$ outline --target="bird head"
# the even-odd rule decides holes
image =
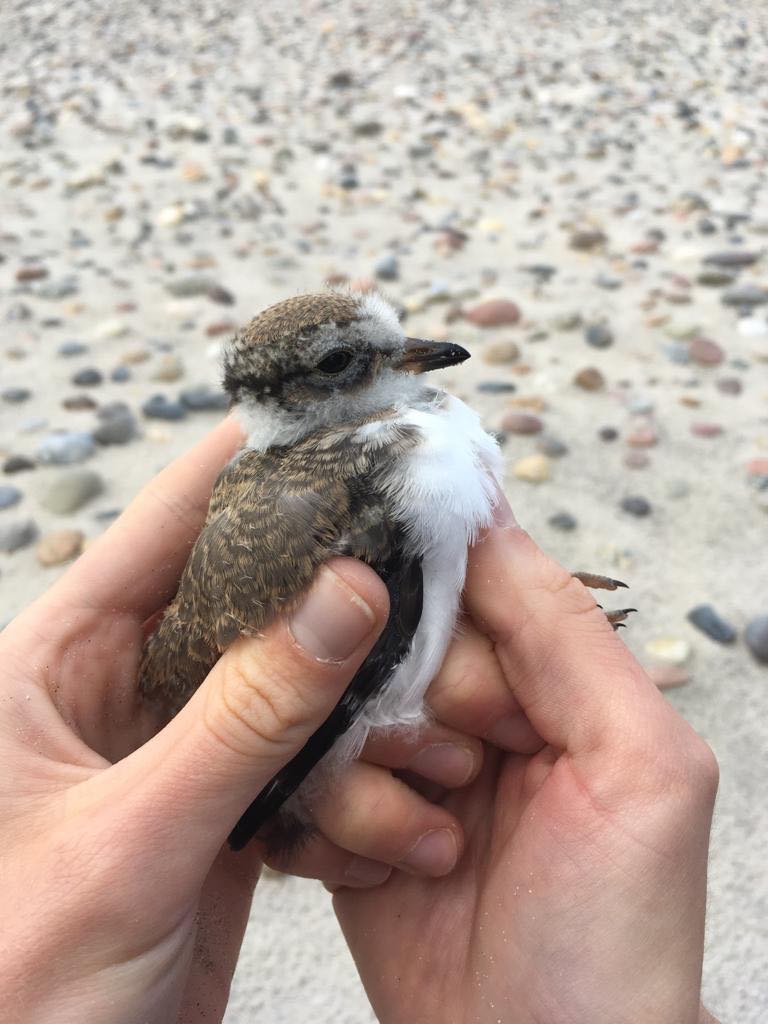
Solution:
[[[270,307],[251,320],[227,345],[224,355],[224,386],[241,416],[255,447],[292,443],[314,430],[356,422],[411,402],[430,389],[419,379],[423,372],[460,363],[470,354],[458,345],[406,337],[393,308],[376,294],[355,295],[329,292],[293,297]]]

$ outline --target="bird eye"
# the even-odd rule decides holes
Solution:
[[[353,354],[346,350],[340,349],[332,352],[323,359],[317,364],[317,368],[324,373],[331,374],[338,374],[347,368],[352,360]]]

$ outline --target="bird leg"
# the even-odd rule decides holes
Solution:
[[[606,576],[587,572],[576,572],[571,575],[578,580],[586,587],[593,589],[602,589],[613,591],[619,588],[627,588],[627,584]],[[637,611],[634,607],[606,611],[606,618],[615,630],[624,627],[624,621],[630,613]],[[602,608],[602,604],[597,606]]]

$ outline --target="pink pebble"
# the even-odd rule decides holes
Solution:
[[[697,436],[707,438],[717,437],[723,433],[723,428],[720,424],[708,422],[696,422],[691,425],[691,432]]]

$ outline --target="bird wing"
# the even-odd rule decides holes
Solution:
[[[382,634],[331,714],[289,764],[257,795],[229,838],[233,849],[242,848],[262,825],[273,816],[387,680],[408,651],[423,611],[421,560],[410,552],[404,527],[387,515],[387,505],[376,483],[385,456],[377,450],[362,458],[359,449],[332,451],[327,444],[315,451],[312,447],[287,451],[282,460],[248,449],[225,468],[214,487],[206,523],[193,548],[181,579],[178,593],[146,645],[139,677],[142,692],[159,697],[176,711],[203,680],[221,653],[241,634],[256,634],[282,609],[294,603],[309,586],[320,563],[335,555],[348,555],[366,561],[381,577],[389,590],[390,612]]]

